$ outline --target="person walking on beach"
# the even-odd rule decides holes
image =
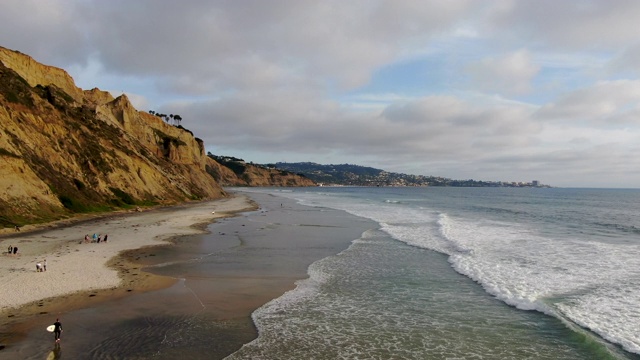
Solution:
[[[36,264],[36,272],[41,272],[42,270],[42,266],[40,262],[39,262],[37,263]]]
[[[13,247],[11,244],[8,248],[8,254],[11,255],[12,253]]]
[[[107,242],[108,236],[108,234],[105,234],[103,241],[106,242]]]
[[[53,325],[54,325],[54,332],[55,342],[58,343],[60,342],[60,337],[62,330],[61,324],[58,318],[56,321]]]
[[[47,269],[47,261],[48,260],[44,259],[43,264],[43,271],[46,271]]]
[[[13,253],[14,255],[17,254],[18,249],[17,245],[16,247],[13,247]]]

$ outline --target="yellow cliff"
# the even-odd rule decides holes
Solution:
[[[189,200],[221,197],[226,194],[205,168],[220,166],[205,155],[203,143],[189,132],[167,124],[157,117],[135,109],[125,95],[115,99],[108,93],[95,89],[84,91],[76,87],[71,77],[62,69],[40,64],[28,56],[18,52],[0,48],[0,227],[57,219],[80,212],[109,210],[147,204],[170,204]]]

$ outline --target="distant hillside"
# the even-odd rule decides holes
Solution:
[[[221,168],[208,168],[207,171],[223,186],[282,186],[293,187],[316,186],[317,184],[306,176],[289,171],[268,166],[250,163],[246,163],[243,159],[236,158],[231,156],[219,156],[208,153],[208,157],[214,160],[221,165]]]
[[[265,165],[305,175],[316,183],[349,185],[364,184],[379,179],[380,174],[384,172],[383,170],[367,167],[347,164],[335,165],[323,165],[311,162],[289,163],[278,162],[278,163]]]
[[[548,187],[545,185],[540,185],[536,183],[522,182],[499,182],[468,180],[455,180],[442,177],[417,175],[413,175],[389,172],[379,169],[374,168],[348,164],[334,165],[323,165],[311,162],[291,163],[278,162],[278,163],[268,165],[276,168],[301,174],[320,184],[329,185],[364,186],[443,186],[466,187]]]

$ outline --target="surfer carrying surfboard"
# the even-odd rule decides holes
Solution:
[[[54,325],[54,333],[55,341],[56,343],[60,342],[60,336],[62,331],[61,324],[58,318],[56,321],[53,325]]]

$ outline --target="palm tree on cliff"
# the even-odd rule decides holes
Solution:
[[[176,114],[176,115],[173,116],[174,122],[178,125],[180,125],[181,120],[182,120],[181,116]]]

